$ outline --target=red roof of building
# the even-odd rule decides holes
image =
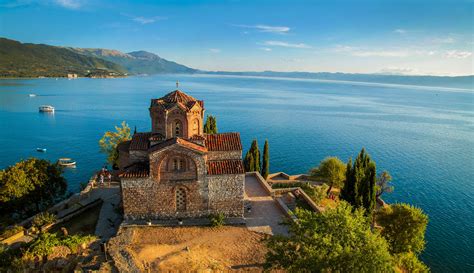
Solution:
[[[141,163],[136,163],[129,166],[125,168],[123,172],[119,174],[119,177],[124,178],[144,178],[149,176],[149,164],[148,162],[145,162]]]
[[[150,148],[150,151],[156,151],[172,145],[176,144],[192,149],[196,150],[200,152],[207,152],[207,148],[205,147],[179,137],[177,138],[172,138],[155,145]]]
[[[243,165],[242,160],[215,160],[211,161],[207,161],[207,174],[212,175],[234,174],[241,174],[245,173]]]
[[[152,133],[150,132],[147,132],[143,133],[135,133],[132,137],[132,139],[130,145],[130,150],[148,150],[149,146],[149,138],[151,137]]]
[[[168,109],[177,104],[181,105],[182,106],[187,109],[191,109],[197,102],[203,109],[204,105],[203,101],[198,100],[191,96],[179,90],[174,91],[167,94],[161,98],[157,99],[152,99],[151,106],[157,105],[161,105],[166,109]]]
[[[205,145],[209,151],[237,151],[242,150],[242,146],[239,133],[234,132],[232,133],[207,134],[206,137]]]

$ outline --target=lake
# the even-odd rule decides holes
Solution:
[[[427,246],[421,258],[436,272],[474,272],[474,90],[455,89],[290,79],[191,75],[162,75],[150,77],[134,77],[119,79],[46,79],[0,80],[0,168],[4,168],[22,159],[34,156],[55,161],[62,156],[77,159],[77,168],[65,170],[70,191],[78,192],[80,182],[84,182],[105,163],[105,156],[99,152],[98,141],[106,130],[111,130],[123,120],[138,131],[149,131],[151,126],[148,110],[151,98],[158,98],[175,89],[175,81],[180,80],[180,90],[205,101],[206,113],[217,116],[219,132],[240,131],[245,150],[249,147],[252,139],[257,137],[261,150],[265,139],[270,141],[271,172],[282,171],[292,174],[304,173],[328,156],[337,156],[345,161],[350,157],[355,157],[364,146],[377,164],[377,171],[387,170],[392,174],[395,192],[383,196],[387,202],[406,202],[421,207],[430,217],[426,238]],[[56,107],[55,114],[38,114],[38,105],[50,104]],[[35,152],[37,147],[48,148],[46,153]],[[36,93],[37,97],[28,97],[29,93]]]

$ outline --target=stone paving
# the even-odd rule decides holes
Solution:
[[[255,176],[251,175],[247,175],[245,181],[245,201],[251,205],[251,211],[245,213],[246,223],[248,229],[254,231],[270,234],[288,235],[288,228],[284,225],[280,224],[286,216],[284,214],[276,202],[268,192],[264,189]]]

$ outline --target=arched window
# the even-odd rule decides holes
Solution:
[[[176,158],[174,158],[173,161],[173,171],[177,172],[181,172],[186,170],[186,166],[185,161],[184,159]]]
[[[176,191],[176,210],[179,211],[186,211],[186,193],[185,189],[181,188],[178,188]]]
[[[182,135],[182,124],[180,120],[176,120],[174,124],[174,136],[177,137],[181,137]]]
[[[192,129],[193,131],[193,135],[199,135],[199,121],[198,119],[194,119],[193,122],[192,127],[193,125]]]

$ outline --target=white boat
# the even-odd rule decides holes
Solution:
[[[32,94],[34,93],[30,94],[29,93],[29,97],[36,97],[36,94]]]
[[[62,166],[71,167],[75,166],[76,165],[76,161],[75,161],[70,158],[61,158],[58,160],[58,164]]]
[[[39,111],[42,112],[54,112],[55,110],[55,108],[53,106],[49,105],[43,105],[39,107]]]

